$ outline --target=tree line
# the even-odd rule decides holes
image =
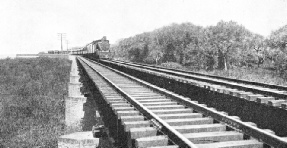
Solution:
[[[243,26],[233,21],[226,22],[224,21],[220,21],[214,26],[203,27],[201,26],[197,26],[191,23],[173,24],[154,30],[154,31],[142,33],[128,38],[122,39],[112,46],[111,50],[115,52],[115,57],[136,62],[140,62],[152,64],[160,64],[170,62],[175,62],[180,64],[180,65],[192,67],[197,70],[202,69],[210,71],[215,69],[224,70],[240,67],[262,67],[276,70],[279,74],[283,75],[287,68],[286,64],[287,25],[282,27],[275,31],[274,31],[267,37],[251,32]]]

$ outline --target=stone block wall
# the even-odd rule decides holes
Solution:
[[[65,123],[68,129],[74,129],[72,128],[79,129],[80,129],[81,123],[81,121],[84,116],[84,111],[83,107],[85,102],[86,102],[86,98],[81,94],[80,88],[82,87],[82,83],[79,82],[80,77],[75,56],[70,56],[69,58],[72,62],[70,76],[70,82],[68,85],[68,96],[65,100]]]

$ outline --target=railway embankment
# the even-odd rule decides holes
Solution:
[[[77,60],[76,56],[70,56],[69,58],[72,62],[71,66],[70,79],[68,85],[68,95],[65,99],[65,135],[60,136],[58,143],[58,148],[87,148],[100,146],[104,148],[112,148],[113,140],[108,137],[95,137],[96,133],[99,133],[100,131],[95,129],[100,125],[103,125],[101,114],[102,115],[106,113],[99,113],[98,105],[100,102],[101,94],[94,87],[94,85],[87,76],[85,72]],[[104,131],[101,135],[109,131]]]

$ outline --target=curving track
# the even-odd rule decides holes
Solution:
[[[118,71],[90,61],[80,57],[79,60],[89,76],[92,79],[106,101],[120,120],[119,121],[120,125],[116,124],[117,128],[123,127],[123,130],[114,133],[118,139],[124,139],[119,146],[124,147],[144,147],[163,146],[167,148],[188,147],[208,147],[212,148],[217,147],[260,148],[267,144],[276,147],[287,147],[287,142],[283,139],[265,130],[257,128],[254,124],[247,122],[242,122],[238,117],[228,116],[226,113],[217,111],[213,108],[210,108],[203,104],[199,104],[195,101],[190,101],[190,99],[175,94]]]

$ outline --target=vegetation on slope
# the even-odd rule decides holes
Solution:
[[[259,71],[267,71],[280,77],[286,79],[287,77],[286,70],[287,72],[287,25],[273,32],[269,37],[265,38],[263,36],[253,33],[241,25],[233,21],[227,22],[221,21],[215,26],[203,27],[194,25],[190,23],[174,24],[157,29],[151,32],[142,33],[132,37],[120,40],[119,42],[112,47],[112,49],[115,53],[115,57],[120,59],[151,64],[173,63],[177,63],[190,70],[203,71],[210,73],[223,74],[223,76],[229,76],[224,74],[225,72],[220,73],[219,71],[225,71],[240,70],[240,73],[249,73],[255,74]]]
[[[64,99],[67,94],[67,84],[69,80],[70,64],[69,60],[46,58],[42,58],[26,59],[4,59],[0,60],[0,95],[0,100],[3,106],[0,118],[0,123],[1,127],[0,132],[0,147],[13,147],[18,148],[43,147],[57,147],[57,138],[63,133],[64,123]]]

